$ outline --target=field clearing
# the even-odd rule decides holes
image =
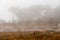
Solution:
[[[0,32],[12,32],[23,31],[23,32],[26,31],[55,31],[60,32],[60,27],[56,26],[0,26]]]
[[[0,32],[0,40],[60,40],[60,32],[46,32],[48,31],[44,32],[35,31],[31,31],[29,32]]]
[[[60,40],[60,28],[56,26],[0,26],[0,40]]]

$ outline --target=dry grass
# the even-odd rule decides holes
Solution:
[[[60,40],[60,33],[58,32],[40,32],[36,31],[34,32],[0,32],[0,40]]]

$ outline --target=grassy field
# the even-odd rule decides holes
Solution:
[[[33,31],[35,32],[0,32],[0,40],[60,40],[60,32],[47,32],[49,31],[45,32]]]

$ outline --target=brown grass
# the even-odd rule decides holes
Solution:
[[[60,33],[58,32],[40,32],[36,31],[34,32],[0,32],[0,40],[60,40]]]

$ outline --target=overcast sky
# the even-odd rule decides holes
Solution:
[[[55,6],[59,5],[59,3],[60,1],[56,0],[0,0],[0,19],[2,19],[6,21],[7,21],[11,20],[10,21],[14,18],[12,18],[12,13],[11,13],[8,11],[9,7],[14,6],[20,6],[20,8],[25,8],[29,7],[33,5],[41,5],[39,4],[44,5],[50,5],[52,7],[57,7]]]

